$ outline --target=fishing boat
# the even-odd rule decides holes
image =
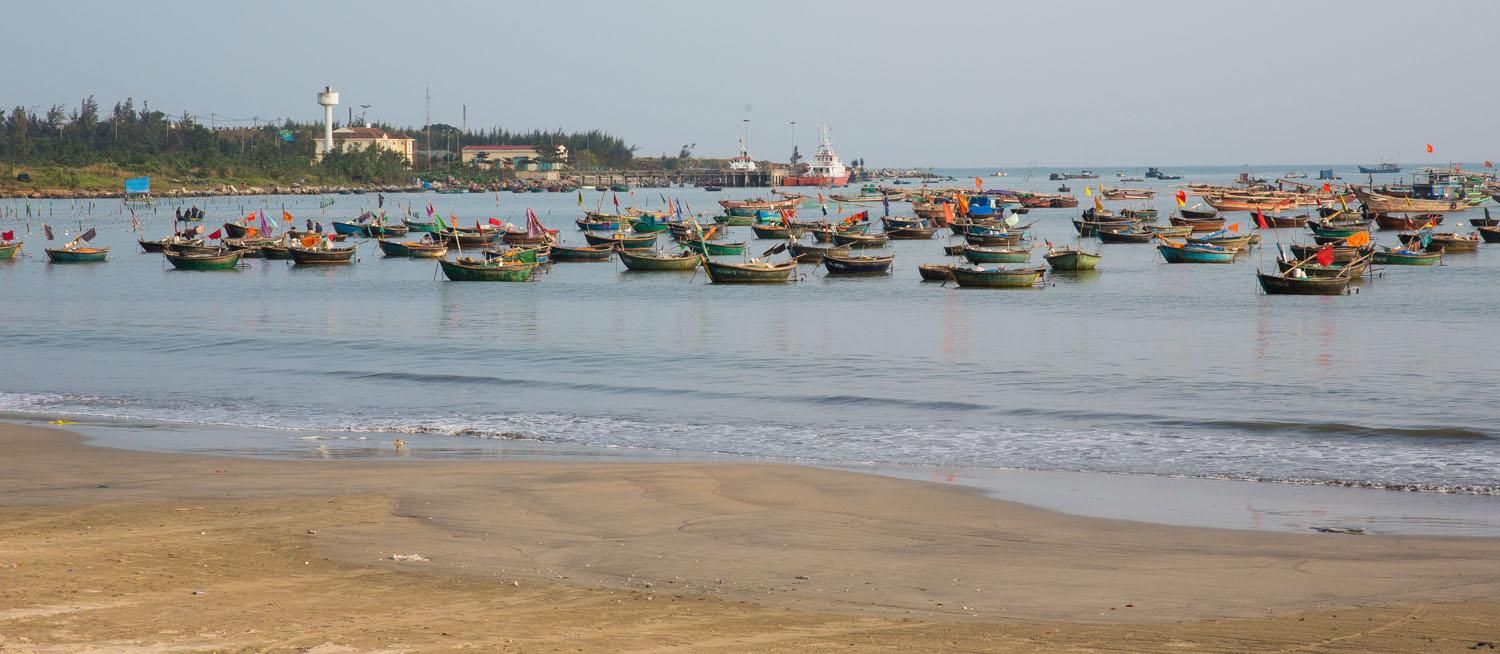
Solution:
[[[575,220],[575,223],[581,231],[618,231],[620,224],[620,219],[616,216],[608,216],[596,214],[591,214]]]
[[[830,274],[885,274],[889,273],[895,255],[852,255],[825,253],[821,262]]]
[[[10,260],[15,259],[17,255],[20,251],[24,243],[23,241],[17,241],[13,242],[8,242],[0,243],[0,260]]]
[[[970,262],[975,264],[988,263],[1025,263],[1031,260],[1032,252],[1030,248],[1019,248],[976,246],[968,245],[963,248],[962,256]]]
[[[1020,245],[1025,239],[1022,234],[1017,233],[1015,234],[991,234],[987,235],[979,234],[967,234],[964,238],[966,244],[976,246],[998,246],[1011,247]]]
[[[332,221],[332,226],[336,234],[340,234],[348,236],[366,236],[365,225],[357,223],[340,221]],[[226,228],[232,223],[225,223]]]
[[[1465,211],[1472,206],[1464,196],[1413,197],[1409,195],[1392,195],[1356,187],[1352,190],[1366,210],[1378,213],[1408,212],[1431,213],[1444,213]]]
[[[1484,242],[1489,243],[1500,243],[1500,228],[1493,226],[1485,226],[1477,228],[1477,232]]]
[[[760,216],[762,212],[769,212],[774,215],[779,215],[780,210],[791,210],[796,208],[800,202],[800,198],[786,198],[775,200],[759,198],[744,200],[734,200],[728,199],[720,200],[719,203],[729,217],[755,218]]]
[[[1102,221],[1083,219],[1073,219],[1073,223],[1080,237],[1095,236],[1102,230],[1118,231],[1129,230],[1136,226],[1135,221],[1127,220],[1108,220]]]
[[[915,217],[910,218],[896,217],[882,217],[881,222],[883,229],[888,230],[915,227],[924,227],[928,225],[928,221]]]
[[[1181,216],[1172,216],[1169,221],[1173,225],[1191,227],[1193,232],[1211,232],[1220,230],[1224,228],[1226,220],[1222,218],[1191,219]]]
[[[1308,224],[1310,219],[1310,215],[1305,213],[1287,216],[1273,214],[1261,214],[1256,220],[1264,220],[1268,228],[1293,228],[1302,227]]]
[[[180,252],[168,247],[163,252],[165,258],[178,270],[200,271],[217,270],[231,270],[237,267],[245,254],[245,250],[233,249],[223,249],[216,253],[208,254]]]
[[[1137,244],[1150,242],[1157,237],[1158,233],[1139,228],[1133,225],[1125,228],[1118,228],[1098,229],[1095,234],[1102,243],[1114,243]]]
[[[1413,231],[1442,224],[1444,218],[1443,214],[1420,214],[1416,216],[1379,213],[1375,215],[1375,223],[1380,229],[1385,230]]]
[[[1230,250],[1240,251],[1249,249],[1253,239],[1253,235],[1236,235],[1226,232],[1216,232],[1207,236],[1197,237],[1190,236],[1186,238],[1187,242],[1194,244],[1214,245]]]
[[[823,256],[829,253],[848,255],[852,248],[847,245],[830,245],[808,244],[794,241],[788,243],[788,252],[798,263],[810,263],[814,264],[821,263]]]
[[[1157,209],[1148,208],[1144,209],[1125,209],[1120,212],[1120,217],[1124,219],[1131,220],[1142,223],[1147,222],[1153,222],[1158,218],[1158,213]]]
[[[1141,225],[1143,230],[1162,236],[1171,237],[1185,237],[1194,233],[1192,225]]]
[[[461,248],[480,249],[486,247],[497,240],[502,234],[500,229],[489,229],[475,230],[451,228],[449,230],[435,234],[441,241],[451,246]]]
[[[788,226],[782,223],[759,223],[757,222],[750,225],[752,231],[757,239],[776,239],[780,240],[793,239],[800,235],[800,230]]]
[[[1086,251],[1080,248],[1070,247],[1051,247],[1043,257],[1054,271],[1094,271],[1102,257],[1100,253]]]
[[[776,263],[754,260],[743,263],[732,263],[716,261],[705,257],[701,260],[710,282],[718,284],[762,283],[786,283],[796,270],[797,262],[791,261]]]
[[[494,259],[514,263],[524,263],[547,264],[551,262],[552,246],[540,246],[538,247],[519,247],[489,248],[481,251],[485,259]]]
[[[106,260],[109,251],[108,247],[95,248],[91,247],[66,247],[62,248],[44,248],[44,252],[52,263],[83,263],[102,262]]]
[[[571,247],[559,245],[550,246],[550,252],[553,259],[560,262],[581,262],[608,261],[617,248],[612,244],[603,244],[578,247]]]
[[[713,256],[743,255],[746,251],[747,242],[725,242],[707,241],[699,239],[682,239],[678,241],[679,246],[691,251]]]
[[[833,242],[838,245],[848,245],[854,248],[876,248],[885,246],[888,242],[888,238],[883,234],[865,234],[850,230],[852,231],[836,231],[833,235]]]
[[[1388,174],[1401,172],[1400,166],[1394,163],[1380,163],[1373,166],[1358,165],[1359,172],[1362,174]]]
[[[954,281],[953,271],[955,266],[947,264],[935,264],[926,263],[918,265],[918,270],[919,274],[924,281]]]
[[[588,245],[615,245],[628,249],[649,249],[654,248],[657,242],[657,233],[638,235],[625,232],[618,232],[610,234],[600,234],[590,231],[583,234]]]
[[[1002,267],[990,268],[974,265],[959,265],[952,268],[953,278],[959,287],[990,288],[1030,288],[1036,286],[1045,273],[1045,268],[1040,267],[1009,269]]]
[[[1180,244],[1165,242],[1157,247],[1159,251],[1167,263],[1178,264],[1232,263],[1239,252],[1214,245],[1202,244]]]
[[[1307,295],[1338,295],[1346,293],[1352,278],[1348,272],[1332,277],[1318,277],[1312,276],[1298,277],[1290,273],[1268,273],[1258,270],[1256,275],[1262,289],[1266,294]]]
[[[909,226],[905,227],[887,228],[884,233],[888,239],[895,240],[931,240],[937,230],[936,227]]]
[[[1181,208],[1178,212],[1182,217],[1191,220],[1211,219],[1218,217],[1218,211],[1213,209],[1202,210],[1193,208]]]
[[[701,255],[694,252],[684,252],[675,254],[656,251],[632,251],[620,249],[617,255],[626,269],[633,271],[690,271],[695,269],[701,261]]]
[[[353,262],[356,248],[352,247],[335,248],[331,247],[322,248],[318,247],[304,247],[300,245],[293,245],[288,248],[291,259],[295,264],[304,265],[348,264]]]
[[[227,237],[236,239],[243,238],[254,228],[252,226],[239,224],[234,222],[225,222],[222,226],[223,231]]]
[[[451,281],[525,282],[531,280],[534,272],[540,264],[512,261],[506,261],[502,259],[478,259],[465,257],[454,260],[439,259],[439,264],[444,275]]]
[[[1325,265],[1312,261],[1304,260],[1300,262],[1278,258],[1277,263],[1280,271],[1286,273],[1295,268],[1303,271],[1306,275],[1314,277],[1334,277],[1347,274],[1351,279],[1357,279],[1363,275],[1374,258],[1378,253],[1372,252],[1353,261],[1346,263],[1332,263]]]
[[[1440,263],[1444,252],[1440,249],[1436,251],[1419,251],[1406,248],[1384,247],[1370,254],[1374,264],[1384,265],[1432,266]]]
[[[1429,251],[1443,250],[1448,253],[1461,252],[1477,252],[1482,241],[1480,234],[1462,235],[1450,232],[1425,234],[1421,232],[1399,234],[1398,237],[1403,244],[1420,243],[1426,235],[1425,249]]]
[[[201,237],[187,238],[180,235],[174,235],[161,239],[148,241],[143,239],[138,239],[139,246],[144,253],[161,253],[167,247],[174,247],[186,245],[203,245],[204,241]]]
[[[372,238],[398,237],[407,235],[411,229],[403,224],[385,224],[377,222],[363,225],[363,235]]]
[[[1290,209],[1296,206],[1297,202],[1288,198],[1253,196],[1209,195],[1204,195],[1204,201],[1219,211],[1223,212],[1227,211],[1270,212]]]
[[[1371,245],[1357,247],[1351,246],[1332,246],[1297,244],[1289,244],[1289,249],[1297,259],[1308,259],[1313,257],[1325,247],[1329,247],[1333,256],[1332,263],[1345,264],[1350,263],[1375,251],[1375,247]]]
[[[242,252],[244,258],[263,258],[261,248],[265,245],[276,242],[277,239],[269,238],[242,238],[240,239],[225,239],[221,241],[221,245],[225,248]]]
[[[1155,190],[1147,189],[1125,188],[1106,188],[1101,190],[1102,199],[1114,201],[1125,200],[1149,200],[1154,198],[1156,194]]]
[[[380,239],[377,242],[384,255],[390,257],[423,258],[441,258],[445,256],[448,249],[447,244],[440,242],[404,241],[396,241]]]
[[[783,184],[787,186],[843,186],[849,181],[850,171],[842,162],[831,146],[828,125],[821,125],[819,146],[811,162],[797,174],[784,177]]]
[[[422,222],[403,219],[401,224],[408,229],[408,233],[412,232],[429,233],[436,233],[441,230],[435,222]]]

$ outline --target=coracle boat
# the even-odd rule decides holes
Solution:
[[[559,245],[550,246],[552,260],[562,262],[581,262],[608,261],[616,249],[612,244],[571,247]]]
[[[212,254],[194,253],[186,253],[169,248],[163,251],[164,257],[178,270],[198,271],[221,270],[231,270],[237,267],[245,254],[245,250],[235,249],[224,249]]]
[[[919,274],[924,281],[954,281],[953,271],[955,266],[946,264],[919,264],[918,269]]]
[[[1163,244],[1158,246],[1159,251],[1167,263],[1175,264],[1184,263],[1188,264],[1207,263],[1232,263],[1239,251],[1208,244],[1178,244],[1163,240]]]
[[[109,251],[108,247],[95,248],[89,247],[65,247],[61,248],[44,248],[45,254],[52,263],[93,263],[106,261]]]
[[[1427,266],[1438,265],[1441,261],[1444,252],[1440,249],[1436,251],[1417,251],[1404,248],[1387,247],[1371,253],[1373,263],[1381,265],[1396,265]]]
[[[676,254],[652,251],[636,252],[620,249],[617,254],[621,262],[629,271],[690,271],[695,269],[701,261],[701,255],[693,252],[684,252]]]
[[[1045,271],[1043,267],[1008,269],[1003,267],[991,268],[969,265],[954,266],[952,272],[955,282],[961,287],[990,288],[1033,288],[1043,276]]]
[[[466,257],[455,260],[439,259],[439,263],[443,273],[451,281],[525,282],[531,280],[534,272],[540,264],[509,261],[501,259],[478,259]]]
[[[822,263],[830,274],[885,274],[889,273],[895,255],[887,255],[879,256],[831,254],[825,253]]]
[[[384,255],[390,257],[425,258],[441,258],[445,256],[448,249],[447,245],[441,242],[395,241],[381,239],[377,241]]]
[[[962,251],[962,256],[970,262],[975,264],[986,263],[1025,263],[1031,260],[1032,252],[1030,248],[1019,248],[972,246],[965,246]]]
[[[794,261],[775,263],[754,260],[744,263],[717,262],[707,258],[701,259],[710,282],[720,284],[757,283],[786,283],[796,269],[798,263]]]
[[[288,246],[291,259],[295,264],[304,265],[348,264],[353,261],[356,248],[352,247],[334,248],[303,247],[299,245]]]
[[[1256,275],[1262,289],[1266,294],[1305,295],[1338,295],[1346,293],[1352,278],[1347,271],[1339,275],[1328,277],[1318,277],[1314,276],[1298,277],[1291,273],[1280,273],[1274,274],[1257,271]]]
[[[1062,247],[1049,249],[1044,258],[1054,271],[1088,271],[1095,270],[1102,257],[1099,253],[1085,251],[1079,248]]]
[[[797,242],[788,242],[788,251],[792,258],[800,263],[810,263],[815,264],[820,263],[825,255],[831,253],[841,255],[848,255],[852,248],[847,245],[828,245],[808,244]]]

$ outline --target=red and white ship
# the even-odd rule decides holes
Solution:
[[[828,127],[825,125],[820,128],[820,145],[810,164],[797,174],[786,177],[781,183],[786,186],[842,186],[848,183],[850,171],[842,162],[831,146]]]

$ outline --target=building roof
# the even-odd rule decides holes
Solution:
[[[536,151],[536,146],[528,145],[465,145],[462,149],[469,152],[521,152]]]
[[[354,139],[407,139],[411,138],[400,134],[385,131],[384,129],[372,127],[344,127],[334,131],[335,138]]]

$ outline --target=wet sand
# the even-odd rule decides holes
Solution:
[[[989,499],[971,489],[786,465],[586,462],[278,461],[136,452],[87,446],[70,431],[0,424],[0,652],[353,651],[792,651],[1466,651],[1480,642],[1500,642],[1500,539],[1290,534],[1164,526],[1067,515]],[[426,561],[392,560],[413,553]]]

